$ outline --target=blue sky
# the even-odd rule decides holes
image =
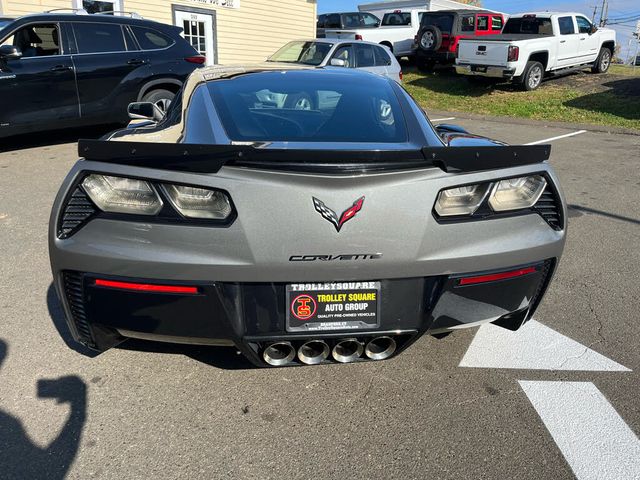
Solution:
[[[506,13],[515,13],[527,11],[542,11],[546,10],[565,11],[575,11],[583,13],[591,18],[594,4],[602,5],[602,0],[483,0],[483,7]],[[609,18],[620,18],[633,15],[640,18],[640,0],[609,0]],[[357,4],[369,3],[375,0],[317,0],[319,13],[334,11],[342,11],[357,10]],[[635,22],[611,26],[616,29],[618,42],[622,48],[622,57],[627,58],[628,47],[631,34],[635,29]],[[635,44],[632,44],[632,55],[635,49]],[[599,13],[596,18],[599,19]]]

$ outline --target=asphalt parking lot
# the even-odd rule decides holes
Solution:
[[[425,337],[400,356],[387,362],[283,369],[254,369],[232,350],[130,342],[98,356],[65,344],[69,339],[51,284],[47,248],[47,226],[54,195],[76,156],[75,144],[53,136],[55,146],[13,145],[0,158],[0,478],[292,478],[372,478],[609,479],[640,478],[640,315],[637,307],[640,302],[640,136],[545,126],[451,119],[475,132],[512,143],[530,143],[554,137],[552,161],[561,179],[570,208],[568,242],[560,267],[550,290],[532,322],[515,335],[491,326],[460,332],[440,340]]]

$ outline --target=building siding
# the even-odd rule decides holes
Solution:
[[[215,10],[217,29],[216,35],[217,51],[217,62],[225,64],[249,63],[263,61],[289,40],[304,38],[315,38],[316,13],[317,9],[315,0],[241,0],[240,8],[213,7],[199,2],[184,0],[122,0],[124,11],[133,11],[148,19],[164,23],[173,24],[172,4],[179,10],[180,6],[208,10]],[[5,15],[22,15],[55,9],[72,8],[73,0],[0,0],[3,4]]]

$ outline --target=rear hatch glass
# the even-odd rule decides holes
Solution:
[[[400,13],[388,13],[383,16],[382,22],[382,26],[406,26],[411,25],[411,12],[402,12]]]
[[[435,26],[443,33],[451,34],[454,18],[453,14],[443,14],[427,13],[422,18],[421,27],[429,26],[430,25]]]
[[[234,141],[277,142],[345,142],[400,143],[407,141],[407,133],[402,112],[394,91],[387,79],[325,71],[269,71],[240,75],[230,79],[209,81],[207,87],[227,135]]]

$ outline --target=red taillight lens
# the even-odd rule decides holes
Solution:
[[[202,55],[195,55],[197,56],[186,57],[185,60],[186,61],[190,63],[199,64],[204,64],[206,61],[206,56]]]
[[[198,294],[198,288],[189,286],[166,285],[150,284],[137,283],[96,279],[94,284],[97,286],[117,289],[139,291],[147,292],[166,293],[194,294]]]
[[[459,54],[460,44],[458,44],[460,43],[456,44],[455,53],[456,58],[460,57],[459,56]]]
[[[363,39],[362,35],[358,34],[355,35],[355,40],[363,40]]]
[[[509,46],[508,52],[508,56],[507,61],[509,62],[513,62],[518,61],[519,55],[519,47],[517,46]]]
[[[484,283],[513,278],[530,274],[537,271],[535,267],[528,267],[510,271],[471,277],[461,278],[458,284],[460,286]]]
[[[399,78],[402,82],[403,78],[403,73],[401,70],[399,73]]]

